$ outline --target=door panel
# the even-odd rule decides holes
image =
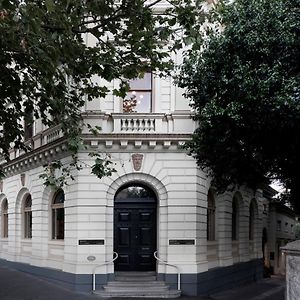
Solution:
[[[126,247],[130,247],[131,236],[130,232],[130,228],[118,228],[119,244],[121,246]]]
[[[156,249],[156,208],[153,203],[150,205],[141,203],[137,204],[127,203],[115,203],[114,214],[114,250],[119,254],[119,258],[115,262],[115,271],[150,271],[155,270],[156,263],[153,254]]]

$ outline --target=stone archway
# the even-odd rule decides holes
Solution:
[[[113,236],[114,226],[114,214],[115,196],[120,188],[130,185],[134,183],[143,185],[153,191],[156,197],[156,233],[157,231],[156,240],[156,250],[158,250],[158,254],[164,257],[166,256],[166,247],[159,247],[163,244],[164,240],[163,236],[167,235],[166,231],[167,229],[166,227],[160,228],[159,226],[162,222],[166,222],[168,209],[168,204],[167,202],[168,198],[167,191],[164,185],[156,178],[148,174],[140,173],[129,173],[131,174],[126,174],[118,178],[110,184],[107,193],[107,209],[106,213],[109,217],[107,220],[107,230],[106,234],[108,237]],[[106,253],[112,253],[114,249],[114,243],[113,239],[109,240],[106,247]],[[112,222],[112,226],[108,225]]]

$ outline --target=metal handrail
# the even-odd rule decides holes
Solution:
[[[117,252],[113,252],[113,258],[112,260],[101,264],[94,267],[93,272],[93,291],[95,291],[96,287],[96,279],[95,281],[96,274],[96,270],[100,267],[105,266],[103,265],[107,265],[114,262],[118,257],[118,253]],[[115,258],[114,256],[115,254]]]
[[[157,251],[155,251],[154,254],[155,259],[159,262],[166,265],[173,267],[177,270],[177,289],[180,290],[181,286],[181,276],[179,267],[175,265],[167,263],[167,262],[160,259],[157,255]]]

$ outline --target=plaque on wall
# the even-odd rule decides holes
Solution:
[[[98,239],[96,240],[79,240],[79,245],[104,245],[104,239]]]
[[[171,239],[173,240],[169,240],[169,245],[195,245],[195,239]]]

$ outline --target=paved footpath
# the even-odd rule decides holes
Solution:
[[[5,267],[0,267],[0,300],[93,300],[102,299],[92,295],[72,292],[66,289],[60,287],[34,276]],[[265,279],[257,283],[237,287],[231,290],[226,291],[211,295],[208,297],[181,297],[180,300],[284,300],[284,292],[285,286],[284,279],[279,277],[274,277],[271,279]],[[139,300],[141,299],[135,298],[133,300]],[[119,300],[123,300],[126,298],[121,298]]]
[[[285,278],[281,276],[273,276],[270,278],[264,279],[256,283],[249,284],[244,286],[240,286],[230,290],[225,291],[215,294],[211,295],[208,299],[215,300],[285,300]]]

